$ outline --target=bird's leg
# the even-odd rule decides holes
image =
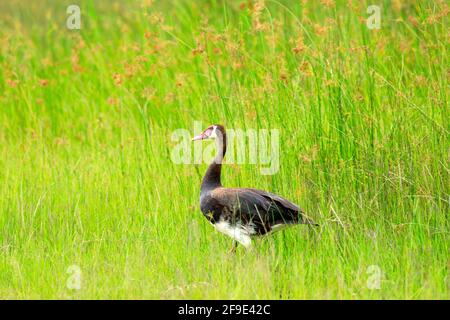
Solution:
[[[229,253],[234,254],[236,253],[236,250],[238,245],[237,241],[233,240],[232,247],[230,251],[229,252]]]

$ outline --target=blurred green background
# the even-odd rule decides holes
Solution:
[[[376,3],[356,1],[243,1],[1,1],[0,11],[0,298],[96,299],[101,298],[280,299],[448,298],[449,236],[449,108],[448,104],[449,56],[449,5],[444,1],[380,1]],[[254,250],[228,254],[231,240],[213,230],[199,211],[199,187],[206,165],[177,165],[169,157],[176,143],[170,140],[172,131],[183,128],[193,130],[194,121],[224,124],[227,128],[280,130],[280,172],[271,176],[260,176],[259,165],[225,165],[222,180],[225,186],[254,187],[275,192],[297,203],[321,224],[317,230],[297,226],[256,242]],[[67,29],[67,5],[78,4],[81,11],[81,30]],[[381,29],[367,28],[367,6],[373,4],[381,6]],[[70,285],[75,278],[79,280],[79,290]]]

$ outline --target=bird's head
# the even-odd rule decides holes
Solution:
[[[200,140],[213,139],[222,139],[225,135],[225,127],[219,124],[215,124],[210,126],[203,131],[203,132],[196,136],[192,138],[192,141]]]

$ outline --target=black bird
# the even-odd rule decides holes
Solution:
[[[290,225],[301,224],[318,225],[308,218],[302,210],[295,204],[275,194],[260,190],[249,188],[224,188],[221,183],[221,169],[227,146],[226,131],[222,125],[211,125],[200,134],[191,140],[215,139],[217,148],[216,155],[213,161],[209,166],[202,180],[200,198],[200,207],[203,214],[217,230],[229,236],[246,247],[251,247],[251,237],[266,235]],[[234,251],[237,246],[232,246]]]

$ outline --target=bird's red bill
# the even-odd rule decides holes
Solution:
[[[207,136],[203,133],[201,134],[200,134],[192,138],[192,141],[201,140],[205,139],[206,137]]]

